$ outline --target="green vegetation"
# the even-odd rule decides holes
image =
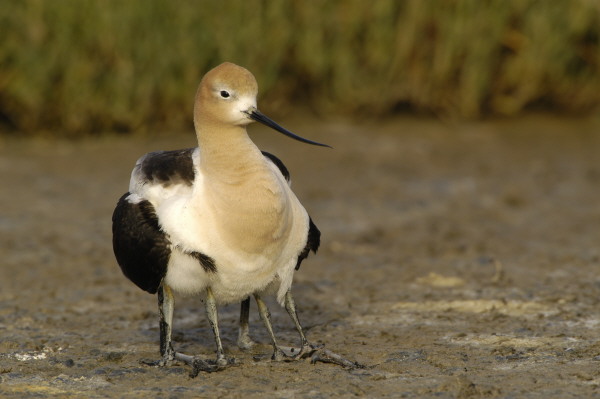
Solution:
[[[256,75],[262,90],[261,107],[278,110],[298,106],[339,114],[362,113],[386,115],[404,108],[459,118],[475,118],[487,115],[512,115],[532,107],[572,112],[597,111],[600,100],[600,3],[594,0],[310,0],[230,0],[226,1],[108,0],[6,0],[0,9],[0,124],[5,131],[24,132],[54,131],[72,135],[113,130],[126,132],[150,128],[180,128],[190,125],[192,102],[199,79],[210,68],[225,60],[242,64]]]

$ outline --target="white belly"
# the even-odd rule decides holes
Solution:
[[[187,296],[194,295],[203,295],[207,287],[211,287],[217,303],[224,304],[238,302],[253,294],[262,292],[275,293],[280,286],[281,279],[280,274],[285,275],[286,269],[292,272],[296,262],[295,258],[279,259],[274,262],[266,257],[249,257],[239,261],[233,262],[225,256],[216,257],[215,261],[217,268],[216,272],[204,271],[198,260],[176,249],[172,252],[164,282],[171,287],[176,293]]]

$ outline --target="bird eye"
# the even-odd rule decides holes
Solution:
[[[230,93],[228,91],[224,90],[223,90],[221,91],[220,92],[220,96],[223,98],[228,98],[230,97]]]

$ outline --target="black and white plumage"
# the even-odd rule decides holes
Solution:
[[[162,230],[153,204],[136,192],[127,192],[119,200],[113,214],[113,247],[116,258],[124,274],[141,289],[152,294],[156,293],[167,272],[167,268],[173,247],[196,260],[206,273],[217,273],[217,266],[214,259],[207,255],[197,251],[183,251],[177,247],[177,243],[172,243],[168,234]],[[199,155],[195,148],[190,148],[182,150],[161,151],[145,154],[136,164],[131,184],[132,189],[142,186],[149,191],[162,190],[179,193],[193,187],[195,174],[193,157]],[[309,227],[306,245],[298,255],[295,270],[299,269],[301,263],[308,255],[311,250],[316,253],[320,244],[320,232],[309,217]],[[283,178],[290,184],[290,174],[282,161],[272,154],[262,151],[263,156],[277,167]]]
[[[273,359],[300,358],[310,355],[316,360],[328,361],[352,367],[357,365],[328,351],[324,352],[308,343],[299,322],[291,291],[293,275],[310,251],[316,252],[320,243],[320,233],[291,189],[289,171],[278,158],[257,148],[247,135],[246,126],[253,121],[258,121],[294,139],[316,145],[324,145],[296,136],[259,112],[256,107],[257,84],[251,73],[237,65],[225,63],[206,73],[199,86],[194,107],[194,121],[199,147],[184,150],[152,152],[141,157],[134,167],[128,192],[120,198],[113,215],[113,247],[116,258],[124,274],[140,288],[152,294],[158,293],[160,320],[160,346],[162,359],[152,364],[165,365],[176,359],[192,364],[195,371],[214,371],[225,367],[231,362],[225,357],[218,328],[217,305],[241,301],[240,333],[238,344],[245,349],[252,345],[248,332],[249,297],[254,296],[262,319],[271,337],[274,349]],[[208,318],[215,336],[218,357],[214,363],[174,351],[171,342],[174,294],[197,295],[204,299]],[[270,322],[270,314],[261,296],[273,294],[285,307],[301,337],[301,348],[286,350],[277,344]]]

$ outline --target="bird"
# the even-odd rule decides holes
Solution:
[[[284,128],[258,110],[257,103],[258,84],[251,71],[232,63],[225,62],[208,71],[201,80],[195,95],[193,118],[198,145],[194,148],[150,152],[138,159],[131,174],[129,189],[118,201],[112,217],[113,249],[117,262],[125,276],[141,289],[151,294],[157,294],[159,311],[160,359],[146,363],[164,367],[175,361],[182,361],[192,366],[194,376],[201,371],[211,372],[221,370],[237,362],[226,356],[220,337],[217,306],[241,302],[238,345],[245,350],[253,346],[248,327],[250,298],[254,297],[261,318],[269,334],[273,348],[272,360],[293,360],[312,356],[313,361],[333,362],[346,367],[353,367],[358,365],[330,351],[325,351],[308,341],[301,326],[291,289],[294,275],[310,252],[316,253],[320,245],[321,233],[291,188],[289,171],[281,160],[274,155],[260,150],[249,137],[246,127],[253,122],[259,122],[293,139],[316,146],[326,147],[330,146],[301,137]],[[203,301],[216,344],[216,359],[212,360],[175,351],[172,342],[174,295],[199,296]],[[300,347],[284,347],[278,344],[273,331],[268,308],[263,298],[272,294],[286,310],[300,336]]]

